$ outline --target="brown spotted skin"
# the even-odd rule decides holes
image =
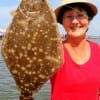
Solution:
[[[33,100],[34,95],[47,80],[53,75],[54,75],[63,63],[63,52],[62,47],[61,40],[57,26],[57,24],[56,19],[52,10],[46,0],[22,0],[14,15],[12,22],[5,34],[2,44],[2,53],[4,57],[6,63],[11,73],[15,80],[16,84],[19,88],[21,93],[20,94],[20,100]]]

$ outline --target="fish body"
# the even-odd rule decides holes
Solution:
[[[2,45],[2,54],[7,65],[7,66],[11,73],[16,83],[16,84],[20,89],[20,100],[33,100],[34,96],[34,94],[38,92],[38,91],[43,85],[48,80],[49,80],[52,75],[54,75],[63,63],[63,52],[60,34],[58,29],[56,19],[52,9],[46,0],[22,0],[20,4],[16,10],[13,14],[14,16],[10,25],[5,34],[3,38]]]

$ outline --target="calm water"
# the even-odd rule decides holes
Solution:
[[[2,57],[1,52],[1,42],[3,41],[0,41],[0,100],[18,100],[19,96],[18,98],[19,94],[19,92],[16,87],[15,83],[9,71],[8,72],[8,68],[7,68],[5,63]],[[50,100],[50,85],[48,81],[37,94],[35,97],[35,100]],[[99,43],[100,43],[100,39],[93,39],[93,41],[95,41]]]

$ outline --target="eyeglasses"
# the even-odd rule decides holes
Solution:
[[[85,13],[80,13],[75,16],[71,15],[65,15],[64,18],[65,20],[70,21],[72,21],[75,17],[77,20],[81,20],[88,19],[88,15]]]

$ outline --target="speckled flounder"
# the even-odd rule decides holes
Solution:
[[[57,24],[55,16],[51,8],[46,0],[22,0],[14,15],[12,22],[10,26],[6,32],[2,42],[2,53],[4,57],[6,63],[11,73],[15,80],[16,84],[20,89],[21,94],[20,95],[20,100],[33,100],[32,95],[34,98],[34,95],[47,80],[57,71],[63,62],[63,53],[60,35],[57,26]]]

